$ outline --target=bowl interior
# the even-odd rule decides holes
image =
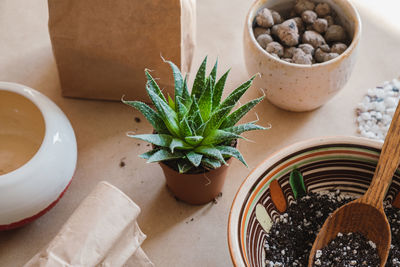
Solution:
[[[261,165],[246,180],[239,191],[232,208],[238,210],[237,215],[232,215],[234,211],[231,211],[230,226],[235,225],[234,229],[229,229],[230,249],[232,258],[236,265],[263,266],[265,257],[263,245],[266,239],[266,235],[274,219],[286,210],[287,206],[291,204],[294,200],[293,192],[289,183],[289,176],[291,171],[296,168],[302,173],[307,190],[313,192],[339,189],[344,192],[359,196],[365,192],[372,178],[380,152],[379,145],[371,146],[361,144],[337,143],[318,145],[291,151],[291,153]],[[393,200],[399,192],[400,186],[400,174],[397,170],[387,194],[387,199]]]
[[[25,164],[33,157],[40,147],[45,135],[45,122],[42,114],[35,104],[25,97],[14,92],[6,91],[0,89],[0,163],[0,176],[15,170]]]

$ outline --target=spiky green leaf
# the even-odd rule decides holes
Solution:
[[[239,135],[244,132],[256,130],[264,130],[269,129],[258,125],[255,125],[252,121],[251,123],[247,123],[235,126],[228,128],[222,129],[225,131],[233,133]]]
[[[200,144],[203,139],[203,136],[187,136],[186,138],[185,136],[185,141],[189,144],[193,145],[194,146],[198,146],[196,145]]]
[[[201,116],[203,120],[203,121],[207,121],[209,119],[212,109],[212,105],[213,91],[212,93],[213,88],[213,84],[214,82],[212,77],[209,77],[207,81],[207,85],[200,98],[198,103],[200,111]]]
[[[256,105],[261,101],[262,101],[264,97],[261,97],[250,101],[236,110],[227,117],[225,119],[221,125],[221,128],[226,128],[234,126],[242,117],[246,114]]]
[[[215,110],[220,104],[224,87],[230,70],[228,70],[216,83],[213,92],[213,105],[212,109]]]
[[[203,120],[199,111],[199,107],[196,98],[193,98],[192,101],[193,101],[190,109],[188,115],[189,120],[191,120],[193,124],[193,128],[196,129],[202,125],[203,124]]]
[[[183,85],[182,98],[182,102],[185,106],[188,110],[189,109],[192,103],[192,99],[188,91],[187,79],[187,75],[186,74]]]
[[[143,134],[137,135],[129,134],[128,132],[127,136],[133,138],[141,140],[148,142],[157,146],[164,147],[169,147],[170,143],[172,142],[173,138],[171,135],[163,134]]]
[[[188,150],[193,149],[193,146],[190,145],[180,139],[174,138],[171,142],[169,146],[170,149],[173,154],[176,148],[180,150]]]
[[[154,149],[144,153],[140,155],[139,156],[139,157],[144,159],[148,159],[155,153],[159,150],[158,148],[156,149]]]
[[[208,135],[212,130],[219,129],[221,124],[229,113],[233,106],[230,106],[214,111],[211,117],[208,121],[204,131],[205,135]]]
[[[187,119],[186,117],[182,119],[179,124],[180,126],[181,132],[181,136],[191,136],[193,134]]]
[[[201,144],[204,145],[208,145],[219,144],[230,140],[237,139],[242,139],[244,138],[239,135],[222,130],[212,130],[209,135],[206,136],[203,140]]]
[[[176,98],[176,110],[178,117],[179,121],[181,121],[185,116],[188,112],[188,111],[187,107],[183,104],[180,97]]]
[[[175,91],[175,102],[177,97],[181,97],[183,92],[183,78],[181,73],[179,69],[174,63],[170,61],[166,61],[170,66],[173,72],[174,81]]]
[[[203,158],[201,162],[202,165],[210,169],[216,169],[220,167],[221,167],[221,162],[218,160],[213,159],[209,158]]]
[[[193,96],[197,101],[201,95],[203,90],[205,89],[206,77],[206,70],[207,60],[207,56],[206,56],[199,68],[196,75],[193,85],[191,94],[192,98]]]
[[[175,104],[173,100],[170,96],[169,94],[168,97],[168,104],[175,112],[176,107],[175,109]]]
[[[171,152],[165,149],[161,149],[156,152],[149,158],[147,162],[149,163],[156,162],[164,161],[168,160],[177,159],[184,157],[184,154],[180,152],[171,153]]]
[[[234,106],[239,100],[245,92],[249,89],[251,85],[253,80],[254,80],[255,76],[249,79],[249,80],[242,84],[237,88],[220,104],[219,108],[223,108],[229,106]]]
[[[195,148],[194,151],[201,154],[205,155],[205,156],[213,158],[218,160],[225,164],[227,164],[226,163],[220,151],[211,145],[203,145],[205,146],[200,146]]]
[[[201,160],[203,157],[203,155],[201,154],[196,153],[192,151],[188,152],[186,154],[187,159],[196,167],[200,166]]]
[[[217,59],[211,72],[210,73],[209,77],[212,78],[212,84],[211,84],[213,88],[215,86],[217,71],[218,63],[218,59]]]
[[[140,111],[146,118],[151,124],[155,130],[159,133],[168,133],[168,130],[164,122],[157,112],[156,112],[146,104],[142,102],[138,101],[128,101],[122,100],[123,103],[133,107]]]
[[[235,148],[230,146],[216,146],[216,149],[218,149],[224,157],[234,157],[241,161],[247,168],[248,166],[240,152]]]
[[[179,136],[180,132],[179,130],[179,126],[177,122],[177,115],[174,110],[155,93],[148,87],[150,86],[146,86],[147,91],[149,95],[149,96],[163,120],[170,133],[174,135],[175,136]]]
[[[179,173],[185,173],[192,169],[193,167],[193,165],[189,163],[185,160],[179,160],[177,164],[178,166]]]
[[[145,74],[147,78],[147,82],[146,87],[148,84],[149,89],[156,94],[166,103],[168,103],[167,102],[164,95],[162,93],[158,85],[155,81],[153,77],[152,77],[147,69],[145,70]]]
[[[198,127],[197,127],[195,131],[197,135],[199,135],[203,136],[204,135],[204,131],[207,125],[207,123],[204,123],[202,124]]]

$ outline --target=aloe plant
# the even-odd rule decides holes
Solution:
[[[153,149],[139,156],[151,162],[169,161],[176,165],[175,169],[181,173],[185,173],[197,168],[214,169],[221,167],[229,157],[235,157],[247,166],[243,157],[237,149],[231,146],[233,140],[241,138],[240,134],[247,131],[267,129],[252,122],[236,125],[242,117],[264,98],[262,97],[252,100],[231,112],[241,97],[251,85],[255,76],[245,82],[233,91],[228,97],[221,101],[223,90],[228,76],[229,70],[218,79],[216,79],[218,60],[215,64],[210,74],[206,76],[207,57],[206,56],[199,68],[194,81],[191,93],[189,93],[187,82],[187,76],[183,77],[178,67],[170,61],[166,61],[172,69],[175,89],[174,96],[165,97],[156,82],[147,69],[144,71],[147,78],[146,90],[156,110],[139,101],[122,101],[126,104],[139,110],[153,126],[155,133],[151,134],[127,135],[130,137],[146,141],[153,144]]]

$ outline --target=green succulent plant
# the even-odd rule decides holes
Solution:
[[[174,98],[164,96],[155,80],[146,68],[145,73],[147,79],[146,90],[156,110],[139,101],[122,101],[126,104],[135,108],[141,112],[151,124],[155,130],[155,134],[126,134],[130,137],[146,141],[154,145],[152,150],[140,155],[140,157],[152,162],[168,161],[173,164],[173,167],[181,173],[185,173],[198,168],[215,169],[226,163],[226,158],[235,157],[247,166],[246,162],[241,154],[235,147],[231,146],[233,140],[241,138],[240,134],[247,131],[267,129],[252,122],[236,125],[241,118],[263,99],[263,97],[252,100],[231,112],[241,97],[247,90],[251,86],[254,76],[234,90],[228,97],[221,101],[223,91],[229,70],[216,81],[218,60],[215,64],[210,74],[206,77],[206,69],[207,57],[205,57],[197,72],[190,95],[188,90],[187,75],[183,77],[178,67],[170,61],[166,61],[172,69],[175,87]]]

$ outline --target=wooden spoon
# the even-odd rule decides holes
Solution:
[[[396,110],[389,130],[386,137],[373,178],[369,187],[365,194],[361,197],[339,208],[328,217],[321,229],[314,242],[310,255],[308,265],[310,267],[313,265],[316,251],[321,249],[328,245],[328,243],[336,237],[339,232],[343,233],[358,232],[362,234],[368,239],[372,241],[376,244],[378,253],[380,258],[380,266],[383,267],[386,263],[391,243],[391,234],[390,227],[383,208],[383,201],[387,191],[391,183],[393,175],[398,167],[400,162],[400,104]]]

